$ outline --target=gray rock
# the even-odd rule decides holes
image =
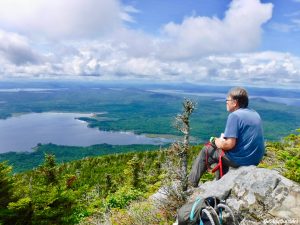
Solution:
[[[196,189],[188,201],[194,201],[196,197],[200,196],[204,198],[210,196],[216,196],[222,199],[226,199],[226,203],[231,207],[241,224],[273,224],[267,222],[271,221],[275,224],[281,224],[281,222],[292,221],[290,224],[300,224],[300,185],[280,175],[277,171],[250,166],[248,167],[241,167],[237,169],[232,169],[224,176],[220,180],[203,183],[200,188]],[[298,223],[292,223],[296,221]]]

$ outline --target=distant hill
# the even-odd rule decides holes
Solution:
[[[25,82],[9,83],[1,82],[0,87],[0,118],[4,119],[11,116],[15,113],[48,112],[50,111],[63,112],[79,112],[88,113],[107,112],[104,119],[100,117],[96,120],[90,120],[89,125],[93,127],[97,127],[102,130],[122,131],[132,131],[138,134],[151,134],[178,135],[172,124],[173,119],[179,111],[183,98],[190,98],[197,102],[197,108],[194,113],[192,120],[192,136],[196,139],[198,143],[202,143],[210,137],[223,132],[227,116],[224,100],[229,87],[194,85],[183,84],[179,86],[164,84],[157,85],[143,84],[105,84],[82,82],[83,83],[73,82],[55,82]],[[259,112],[264,122],[265,136],[267,140],[278,140],[283,136],[287,135],[294,130],[300,127],[300,107],[296,105],[300,95],[298,90],[289,90],[265,88],[255,88],[249,87],[250,98],[250,106]],[[9,91],[8,88],[30,88],[25,90],[19,90]],[[154,89],[159,90],[164,90],[164,92],[150,91]],[[36,90],[31,90],[31,88],[39,88]],[[181,90],[175,93],[174,90]],[[275,95],[281,98],[274,98]],[[283,101],[288,101],[286,105]],[[267,99],[263,96],[269,96]]]

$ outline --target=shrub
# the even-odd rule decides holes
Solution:
[[[267,143],[266,154],[263,160],[259,166],[261,167],[278,170],[282,175],[296,182],[300,183],[300,129],[297,129],[298,134],[291,134],[284,138],[282,142],[271,142]]]
[[[147,225],[170,224],[171,222],[172,221],[168,221],[163,211],[159,210],[152,202],[148,201],[144,201],[140,202],[132,202],[129,207],[125,210],[126,209],[114,209],[112,212],[111,220],[111,224],[116,225],[125,225],[129,224],[134,225]]]
[[[140,191],[135,189],[129,188],[126,186],[125,186],[121,188],[116,192],[112,194],[109,194],[106,199],[107,205],[110,208],[117,208],[122,209],[129,205],[129,203],[133,201],[133,200],[137,200],[138,198],[142,197],[143,193]]]

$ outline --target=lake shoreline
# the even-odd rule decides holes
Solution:
[[[11,152],[32,152],[35,147],[39,145],[51,143],[64,146],[73,146],[84,147],[106,143],[112,145],[150,144],[155,145],[160,145],[174,141],[158,136],[154,137],[150,137],[144,134],[136,134],[130,131],[104,131],[97,128],[90,128],[88,123],[83,123],[83,120],[77,119],[81,117],[87,117],[92,118],[101,114],[102,115],[106,114],[106,112],[78,114],[79,113],[69,113],[59,112],[30,113],[24,114],[19,114],[15,117],[11,117],[5,120],[0,120],[0,141],[2,144],[0,147],[0,153]]]

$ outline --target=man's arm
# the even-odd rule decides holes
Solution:
[[[228,151],[234,148],[236,144],[236,138],[225,138],[227,139],[219,138],[215,138],[215,145],[219,148],[225,150],[223,151]]]

